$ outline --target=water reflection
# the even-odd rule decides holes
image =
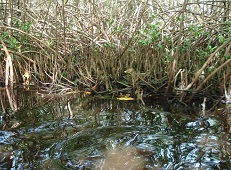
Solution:
[[[147,150],[137,149],[139,148],[133,147],[117,147],[116,149],[110,150],[106,152],[105,157],[99,165],[98,168],[104,170],[116,169],[125,170],[131,169],[136,170],[150,169],[154,169],[153,164],[154,162],[152,157],[153,153]]]
[[[193,111],[176,104],[171,105],[172,110],[161,105],[162,102],[156,99],[151,101],[146,106],[140,105],[135,101],[129,102],[125,102],[113,100],[105,100],[93,97],[69,96],[55,97],[51,100],[42,98],[31,92],[31,99],[28,95],[28,91],[24,93],[19,94],[25,98],[20,101],[19,96],[15,96],[16,103],[19,109],[12,112],[10,118],[1,120],[0,130],[0,169],[19,169],[97,169],[101,170],[112,169],[185,169],[228,169],[231,165],[231,135],[227,129],[227,115],[210,114],[208,113],[203,117],[196,113],[190,114]],[[13,110],[9,104],[5,109]],[[24,106],[22,100],[27,103]],[[29,105],[26,101],[30,101]]]

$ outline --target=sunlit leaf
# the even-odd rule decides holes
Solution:
[[[87,91],[84,93],[90,95],[92,93],[88,91]]]
[[[118,97],[117,100],[122,100],[127,101],[136,100],[133,98],[128,96],[124,96],[122,97]]]

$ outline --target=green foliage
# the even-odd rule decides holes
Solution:
[[[4,31],[6,32],[3,32],[0,36],[1,39],[5,41],[5,42],[9,44],[9,48],[12,50],[18,51],[17,50],[24,44],[28,44],[26,43],[30,44],[28,37],[28,36],[25,35],[16,31],[11,35],[8,31]],[[17,20],[15,22],[15,27],[25,32],[29,33],[32,23],[30,22],[22,23],[21,21]],[[28,49],[28,47],[24,47],[27,49]]]
[[[160,41],[161,36],[161,32],[159,30],[159,23],[155,24],[148,24],[147,28],[143,29],[140,29],[139,31],[140,39],[138,40],[138,44],[145,46],[148,46],[153,45],[153,44],[158,42],[159,41]],[[162,47],[161,45],[158,47]]]
[[[196,38],[196,39],[203,35],[204,35],[204,33],[203,26],[201,25],[192,25],[187,28],[187,32],[191,33],[191,34],[194,36],[190,38]]]
[[[9,38],[9,33],[7,32],[3,32],[0,36],[1,39],[3,40],[7,38],[8,36]]]
[[[16,38],[12,37],[10,38],[6,41],[10,44],[10,48],[13,49],[17,49],[19,47],[20,43]]]
[[[165,56],[164,57],[164,58],[172,62],[174,61],[174,57],[172,56],[167,55]]]
[[[110,43],[107,42],[103,44],[103,47],[108,48],[115,48],[115,47],[114,43],[108,42]]]
[[[0,37],[2,40],[6,40],[4,41],[9,44],[9,47],[11,50],[16,49],[14,50],[18,49],[19,45],[20,47],[20,43],[15,37],[11,36],[10,35],[8,32],[3,32]]]
[[[192,40],[187,38],[181,43],[181,45],[179,47],[180,52],[185,53],[189,50],[190,50],[190,49],[192,45]]]
[[[182,22],[183,21],[183,17],[177,17],[177,19],[176,17],[177,21]]]
[[[25,32],[29,32],[32,24],[32,22],[26,22],[24,23],[18,20],[16,20],[15,23],[16,28],[17,28]]]
[[[52,47],[53,47],[55,43],[54,40],[46,40],[46,42],[47,46]]]
[[[230,54],[225,54],[227,55],[224,55],[225,60],[229,60],[231,58]]]
[[[218,38],[219,43],[222,44],[225,42],[225,38],[221,35],[219,35]]]
[[[217,46],[214,46],[214,47],[210,45],[209,44],[205,50],[207,54],[210,54],[214,52],[217,48]]]
[[[112,34],[115,33],[122,33],[124,30],[125,29],[121,26],[117,26],[119,27],[115,27],[114,30]]]
[[[29,48],[28,44],[30,44],[30,40],[28,36],[22,33],[16,31],[12,34],[8,31],[4,31],[0,36],[0,38],[6,42],[8,45],[9,43],[9,48],[12,50],[18,51],[19,48],[24,47],[25,50],[29,50]],[[17,20],[15,22],[15,27],[25,32],[29,33],[32,23],[30,22],[22,23],[21,21]]]
[[[109,18],[105,18],[107,19],[105,21],[107,26],[111,26],[114,22],[114,20]]]

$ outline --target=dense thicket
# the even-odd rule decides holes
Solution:
[[[188,94],[192,97],[203,89],[215,93],[222,93],[225,87],[229,88],[229,84],[231,72],[230,66],[231,44],[231,25],[230,14],[231,2],[211,0],[195,1],[186,0],[182,1],[137,0],[129,1],[90,0],[60,1],[16,1],[1,1],[0,8],[0,32],[1,44],[0,61],[0,76],[3,84],[18,83],[22,79],[39,84],[49,83],[52,87],[57,88],[69,86],[86,87],[99,91],[107,90],[112,91],[131,87],[137,96],[144,93],[163,91],[181,94],[181,100]]]

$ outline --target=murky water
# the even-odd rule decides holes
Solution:
[[[2,109],[12,115],[8,117],[3,117],[0,121],[0,169],[92,169],[105,170],[116,169],[120,170],[167,169],[230,169],[231,165],[231,147],[230,118],[228,114],[214,114],[208,113],[202,118],[199,108],[190,108],[177,104],[170,104],[157,98],[147,101],[145,106],[134,101],[128,101],[106,100],[88,96],[84,97],[72,96],[59,98],[56,96],[50,99],[37,94],[37,92],[29,92],[19,93],[13,97],[11,92],[7,93],[2,91],[1,96]],[[7,103],[9,96],[16,102]]]

